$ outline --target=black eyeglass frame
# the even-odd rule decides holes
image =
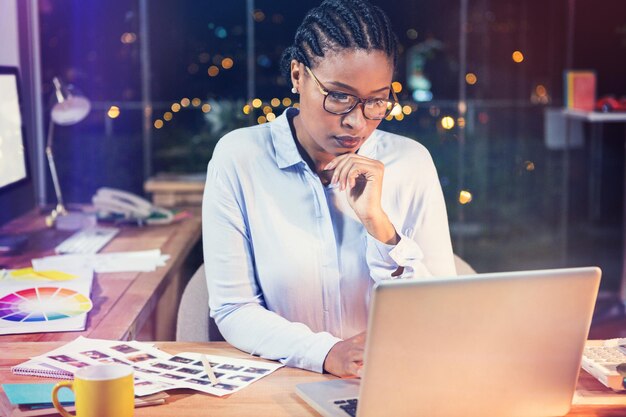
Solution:
[[[348,114],[361,103],[363,104],[362,111],[364,117],[369,120],[381,120],[387,117],[399,103],[399,101],[392,85],[390,85],[390,89],[393,99],[393,103],[391,106],[381,118],[371,118],[366,115],[365,111],[365,107],[368,102],[379,100],[379,98],[373,99],[363,99],[355,95],[339,91],[330,90],[326,89],[313,73],[309,67],[305,65],[305,69],[315,82],[320,92],[324,97],[323,107],[325,111],[331,114],[340,115]],[[331,93],[336,93],[354,97],[356,100],[353,106],[342,112],[334,112],[327,109],[326,104],[326,100]]]

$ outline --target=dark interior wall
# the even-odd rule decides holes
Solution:
[[[34,207],[34,188],[30,179],[25,182],[20,183],[15,186],[8,189],[0,189],[0,227],[10,220],[30,210]]]

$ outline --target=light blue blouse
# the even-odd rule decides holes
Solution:
[[[403,278],[455,275],[445,204],[435,168],[429,153],[422,145],[408,138],[376,130],[360,148],[359,154],[383,162],[385,166],[382,196],[382,206],[402,239],[397,245],[388,245],[376,240],[367,233],[346,200],[344,191],[323,186],[319,178],[303,160],[296,147],[286,115],[288,109],[272,123],[232,131],[219,141],[209,165],[202,210],[204,257],[211,313],[226,340],[241,350],[294,367],[323,372],[324,359],[334,343],[366,330],[369,293],[375,281],[389,279],[398,266],[404,266]]]

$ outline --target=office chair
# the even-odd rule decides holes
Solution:
[[[177,318],[176,341],[196,342],[217,341],[223,341],[224,339],[219,330],[215,322],[209,315],[209,299],[206,281],[204,265],[201,265],[188,282],[182,295],[179,307]]]
[[[474,268],[470,265],[464,260],[458,256],[459,255],[454,254],[454,260],[456,271],[457,271],[457,275],[472,275],[478,273],[473,269]]]
[[[177,317],[176,341],[196,342],[215,341],[223,341],[224,339],[213,319],[209,316],[208,293],[206,282],[204,265],[201,265],[189,281],[182,295]],[[468,263],[456,255],[454,255],[455,266],[458,275],[469,275],[477,273]]]

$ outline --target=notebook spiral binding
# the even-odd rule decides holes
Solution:
[[[33,361],[30,361],[11,367],[11,372],[15,375],[23,375],[45,377],[49,378],[66,379],[71,380],[74,376],[73,374],[61,369],[56,368],[54,369],[45,369],[47,368],[45,364],[41,364],[38,362]]]

